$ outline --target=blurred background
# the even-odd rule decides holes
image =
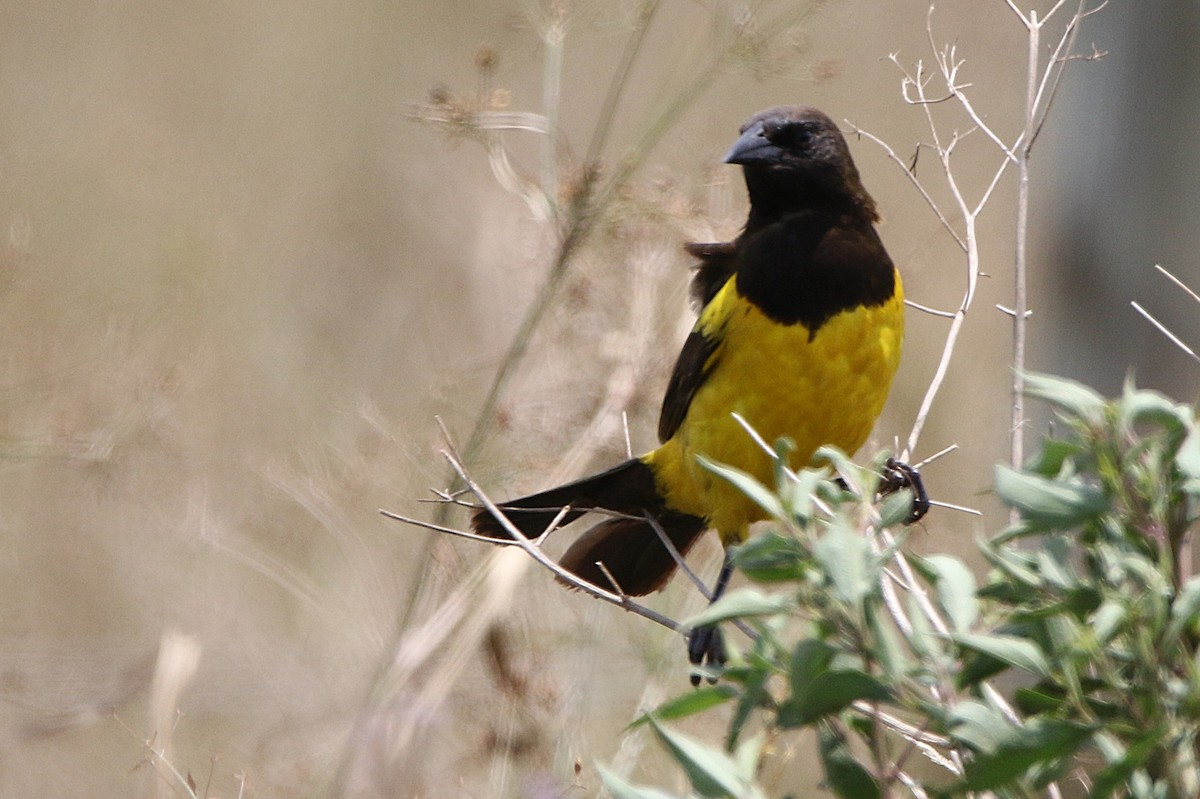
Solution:
[[[196,796],[593,796],[597,759],[638,780],[680,789],[643,733],[623,731],[641,710],[686,689],[682,642],[668,631],[559,587],[520,558],[383,519],[378,508],[432,520],[431,488],[450,485],[436,416],[461,446],[482,423],[467,465],[496,499],[579,475],[623,457],[625,413],[633,450],[650,449],[665,377],[690,322],[682,241],[734,237],[746,210],[739,173],[718,163],[744,118],[769,105],[805,102],[887,141],[905,163],[930,136],[923,112],[900,98],[901,70],[934,62],[929,43],[955,43],[974,108],[1008,142],[1021,131],[1027,38],[1003,0],[924,2],[733,3],[663,0],[644,25],[632,0],[181,4],[5,2],[0,27],[0,410],[0,796],[178,796],[191,778]],[[1034,151],[1031,213],[1029,365],[1117,392],[1127,374],[1182,401],[1196,398],[1198,365],[1129,307],[1136,300],[1189,344],[1200,344],[1200,307],[1153,269],[1156,263],[1200,289],[1198,8],[1186,0],[1113,4],[1083,22],[1074,52],[1105,57],[1071,63]],[[1011,305],[1016,190],[1010,169],[978,220],[984,278],[914,459],[959,445],[924,471],[935,498],[980,509],[983,517],[937,509],[911,538],[915,549],[971,556],[975,538],[999,530],[1005,515],[988,492],[993,463],[1008,457],[1011,322],[995,305]],[[850,138],[859,169],[885,215],[880,231],[916,303],[954,311],[966,286],[963,256],[896,162],[867,138]],[[943,346],[948,321],[912,310],[902,371],[866,455],[906,438]],[[587,156],[599,157],[601,186],[628,166],[548,296],[545,292]],[[955,151],[954,173],[968,199],[980,198],[1002,157],[978,131]],[[777,742],[764,781],[782,793],[810,790],[803,738]],[[547,308],[491,407],[484,400],[532,305],[547,295]],[[679,581],[650,604],[677,619],[699,609],[702,600]],[[957,225],[937,158],[924,149],[915,172]],[[949,102],[934,109],[943,136],[972,126]],[[706,541],[692,559],[702,574],[714,575],[720,553]],[[1068,11],[1045,28],[1042,52],[1059,40]],[[1031,447],[1047,420],[1036,408],[1026,434]]]

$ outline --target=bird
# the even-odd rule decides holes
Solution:
[[[741,470],[768,484],[773,476],[773,462],[736,419],[736,413],[765,440],[792,439],[791,466],[808,466],[819,446],[832,445],[852,454],[864,444],[882,410],[899,363],[904,332],[904,304],[901,278],[876,231],[877,205],[864,187],[841,130],[826,114],[810,106],[779,106],[756,113],[743,126],[723,161],[742,168],[750,210],[742,232],[730,242],[685,244],[685,250],[698,260],[691,282],[691,297],[702,308],[680,351],[665,392],[658,427],[659,447],[600,473],[499,505],[509,521],[528,537],[537,538],[557,519],[560,527],[591,511],[610,515],[587,530],[560,557],[561,568],[590,583],[637,597],[664,588],[678,563],[662,542],[660,532],[684,555],[708,529],[715,529],[727,553],[713,593],[714,600],[726,589],[732,570],[729,548],[748,539],[750,525],[765,516],[761,506],[702,464],[702,458]],[[723,666],[725,651],[716,628],[697,628],[689,633],[689,658],[694,666]],[[929,505],[917,471],[893,461],[892,482],[915,491],[910,523],[923,516]],[[470,525],[481,537],[511,539],[499,519],[485,508],[474,512]]]

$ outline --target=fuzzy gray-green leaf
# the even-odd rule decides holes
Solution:
[[[705,457],[698,455],[697,460],[701,466],[726,480],[745,495],[761,507],[773,518],[782,518],[784,514],[783,506],[778,497],[750,474],[730,466],[720,464]]]
[[[679,799],[673,795],[652,787],[638,786],[630,784],[614,773],[600,764],[596,764],[596,768],[602,782],[615,799]]]
[[[766,595],[755,589],[747,587],[731,590],[699,614],[686,620],[683,624],[690,628],[708,625],[733,618],[740,618],[769,615],[788,610],[792,607],[792,601],[788,597]]]
[[[748,797],[759,795],[733,759],[720,749],[707,745],[664,726],[652,717],[651,724],[656,734],[678,764],[685,770],[695,790],[705,797]]]
[[[872,555],[867,541],[841,519],[835,519],[828,530],[813,547],[814,555],[827,574],[837,597],[857,607],[876,587],[876,569],[872,569]]]
[[[1045,401],[1078,418],[1086,420],[1093,420],[1098,418],[1104,407],[1105,401],[1101,395],[1081,383],[1064,378],[1036,373],[1025,373],[1024,378],[1024,395]]]
[[[1050,677],[1050,666],[1045,656],[1039,648],[1029,640],[1013,636],[991,634],[955,633],[950,636],[957,644],[967,649],[987,655],[1010,665],[1033,673],[1042,677]]]
[[[935,555],[924,559],[923,564],[933,573],[937,591],[938,603],[949,617],[954,630],[961,632],[969,631],[977,620],[979,607],[976,595],[976,582],[973,574],[959,559],[945,555]]]
[[[1108,502],[1100,488],[1077,480],[1067,481],[1053,480],[1028,473],[1020,472],[999,463],[995,468],[995,488],[997,493],[1006,504],[1020,511],[1023,518],[1028,523],[1045,527],[1060,528],[1077,526],[1095,517],[1108,507]]]

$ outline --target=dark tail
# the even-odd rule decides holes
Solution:
[[[603,510],[654,519],[681,554],[687,552],[707,527],[702,518],[669,510],[659,493],[650,466],[638,459],[632,459],[600,474],[500,505],[512,523],[529,538],[540,536],[565,506],[573,509],[564,516],[562,524],[575,520],[590,510]],[[621,590],[630,596],[640,596],[664,587],[677,565],[652,525],[643,519],[613,518],[592,527],[569,548],[559,564],[577,576],[602,588],[613,589],[612,582],[596,564],[601,561]],[[499,539],[510,538],[499,521],[486,510],[475,512],[470,525],[478,534]]]

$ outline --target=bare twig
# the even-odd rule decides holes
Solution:
[[[853,131],[875,142],[905,173],[942,224],[967,255],[966,286],[958,311],[933,313],[950,321],[939,362],[918,410],[901,458],[910,458],[946,376],[966,316],[972,304],[981,270],[977,224],[977,218],[989,201],[1010,163],[1018,170],[1017,235],[1013,308],[1004,310],[1013,317],[1013,377],[1011,459],[1017,464],[1023,459],[1023,381],[1027,324],[1027,238],[1029,203],[1029,161],[1032,144],[1045,119],[1083,18],[1104,6],[1086,11],[1085,0],[1081,0],[1044,66],[1041,61],[1040,35],[1045,24],[1063,8],[1066,0],[1060,0],[1040,20],[1036,11],[1023,14],[1012,0],[1004,0],[1027,30],[1026,102],[1022,128],[1011,144],[1004,141],[975,107],[967,91],[971,85],[958,77],[964,63],[955,44],[938,45],[933,29],[933,4],[929,6],[926,28],[934,69],[930,72],[920,60],[911,73],[894,53],[890,58],[902,74],[901,88],[904,101],[922,109],[933,143],[927,146],[935,153],[951,195],[962,219],[963,233],[952,223],[908,165],[890,146],[875,136],[853,126]],[[953,169],[952,158],[956,145],[969,133],[953,132],[947,139],[931,113],[931,105],[955,100],[976,130],[982,131],[1003,156],[979,197],[969,201]],[[937,76],[943,91],[931,95],[931,82]],[[933,312],[925,306],[914,304],[918,309]]]
[[[934,507],[938,507],[980,517],[984,516],[981,510],[966,506],[930,499],[929,504]]]
[[[1147,311],[1136,301],[1131,301],[1131,306],[1182,351],[1194,360],[1200,363],[1200,356],[1173,333],[1163,324]]]
[[[906,299],[904,305],[933,316],[952,319],[955,315],[954,312],[940,310]]]
[[[1169,271],[1160,265],[1156,264],[1155,269],[1157,270],[1190,296],[1195,302],[1200,303],[1200,295],[1195,291],[1185,284],[1178,278]]]
[[[682,554],[671,540],[659,522],[647,513],[643,518],[652,528],[663,545],[681,570],[710,603],[713,599],[712,592],[698,575],[690,568]]]
[[[958,450],[960,446],[956,443],[949,445],[916,463],[912,464],[913,468],[917,469],[921,469],[937,460]]]
[[[754,427],[740,414],[732,411],[731,415],[734,419],[746,432],[749,436],[762,450],[767,456],[773,460],[778,460],[778,454],[772,446],[766,442]]]
[[[632,600],[626,595],[609,591],[583,580],[560,566],[550,558],[530,539],[521,532],[468,474],[453,444],[449,433],[439,419],[446,447],[442,452],[443,456],[460,479],[478,498],[483,506],[500,522],[503,528],[529,556],[570,586],[662,625],[674,631],[682,631],[683,627],[677,622]]]
[[[918,191],[937,217],[945,230],[952,236],[961,249],[966,250],[966,244],[921,182],[903,159],[898,156],[892,147],[877,136],[848,121],[853,133],[869,140],[881,148],[889,158],[901,167],[909,180]],[[952,316],[952,313],[929,310],[936,315]],[[895,54],[891,57],[897,65]]]

